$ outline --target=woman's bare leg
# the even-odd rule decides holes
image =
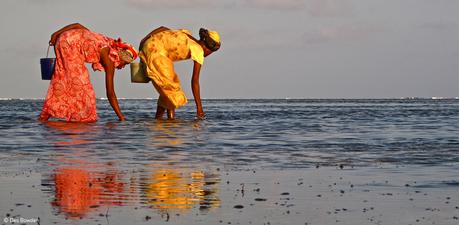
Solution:
[[[175,114],[175,109],[167,109],[167,112],[168,120],[174,120]]]
[[[49,114],[45,113],[41,113],[39,117],[39,121],[44,122],[49,120],[50,116]]]
[[[164,113],[166,109],[158,105],[157,107],[156,116],[155,114],[155,119],[162,119]]]

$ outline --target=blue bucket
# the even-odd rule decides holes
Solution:
[[[48,45],[47,58],[41,58],[40,60],[41,70],[41,74],[42,80],[51,80],[54,71],[55,63],[56,58],[48,58],[49,49],[50,45],[49,47]]]
[[[51,80],[54,70],[55,62],[55,58],[42,58],[40,59],[41,69],[41,74],[42,80]]]

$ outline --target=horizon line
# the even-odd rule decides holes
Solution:
[[[292,98],[288,97],[280,98],[200,98],[203,100],[360,100],[416,100],[420,100],[424,99],[425,100],[430,99],[434,100],[449,99],[459,99],[459,97],[442,97],[435,96],[431,97],[375,97],[358,97],[338,98],[332,97],[334,98]],[[8,98],[0,97],[0,100],[4,101],[9,100],[43,100],[46,98]],[[157,100],[157,98],[116,98],[119,100]],[[96,98],[96,100],[109,100],[105,97],[99,97],[101,98]],[[188,100],[194,100],[192,97]]]

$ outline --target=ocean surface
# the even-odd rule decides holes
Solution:
[[[177,121],[158,121],[153,118],[156,104],[156,100],[120,100],[120,106],[128,121],[118,122],[107,101],[98,100],[98,114],[100,119],[97,123],[85,124],[56,122],[44,123],[36,122],[42,105],[42,100],[12,100],[0,101],[0,148],[2,157],[20,154],[49,161],[51,152],[57,154],[80,149],[89,157],[95,157],[99,161],[122,160],[133,166],[153,163],[183,165],[204,162],[212,165],[241,167],[280,168],[291,167],[296,168],[342,164],[358,166],[386,163],[401,165],[413,164],[426,165],[447,165],[459,163],[459,100],[452,100],[205,100],[203,104],[207,116],[205,120],[195,120],[195,109],[192,103],[177,111]]]
[[[234,196],[225,192],[221,185],[231,185],[228,176],[242,172],[242,177],[267,171],[284,171],[288,179],[289,171],[296,176],[303,171],[313,171],[319,168],[346,169],[368,172],[360,175],[364,177],[377,177],[384,173],[366,170],[370,168],[390,168],[392,175],[400,173],[400,187],[425,187],[450,190],[455,201],[459,196],[459,99],[349,99],[215,100],[203,100],[206,120],[195,120],[195,107],[192,101],[176,112],[176,121],[154,120],[156,101],[145,99],[120,99],[120,107],[127,119],[119,123],[107,100],[98,100],[97,110],[100,120],[95,123],[67,123],[58,121],[38,122],[37,118],[44,100],[0,100],[0,202],[0,213],[8,217],[17,216],[41,217],[42,221],[60,224],[75,221],[86,224],[107,224],[110,213],[107,209],[134,212],[139,208],[152,208],[158,211],[157,215],[142,214],[136,223],[148,223],[151,219],[166,222],[187,210],[192,210],[188,221],[176,220],[175,224],[228,223],[219,219],[207,221],[209,217],[199,217],[199,213],[228,208],[233,209]],[[452,206],[453,216],[425,222],[441,222],[455,224],[458,206]],[[418,175],[418,181],[409,184],[403,179]],[[244,197],[244,185],[238,183],[235,188]],[[32,211],[35,205],[50,209],[44,211]],[[253,180],[270,179],[269,172]],[[272,224],[290,224],[287,220],[273,221]]]

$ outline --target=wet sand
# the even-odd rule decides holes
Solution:
[[[239,170],[219,168],[214,168],[197,172],[192,169],[165,170],[160,168],[152,168],[148,171],[125,173],[124,178],[117,181],[123,184],[122,191],[117,195],[106,191],[98,193],[100,199],[90,203],[62,203],[63,199],[57,200],[56,185],[44,174],[24,171],[19,174],[3,173],[0,178],[0,193],[2,218],[11,218],[39,219],[40,224],[274,224],[427,224],[455,225],[459,223],[459,182],[457,174],[448,167],[429,168],[415,167],[396,167],[390,166],[355,168],[342,166],[291,170]],[[136,184],[133,179],[145,180]],[[204,177],[202,184],[195,181]],[[98,194],[92,196],[80,195],[92,199]],[[157,180],[166,179],[166,183]],[[198,190],[193,194],[193,187]],[[159,186],[160,191],[153,190]]]

